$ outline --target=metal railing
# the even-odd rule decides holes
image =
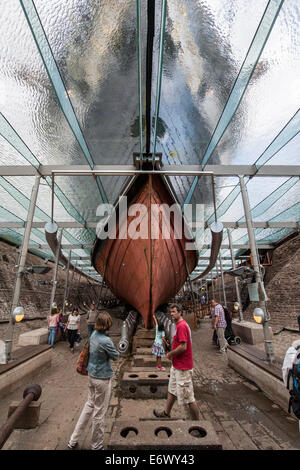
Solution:
[[[1,449],[13,431],[18,420],[22,415],[32,401],[36,401],[40,398],[42,391],[40,385],[31,385],[24,390],[23,395],[23,399],[2,428],[0,428],[0,449]]]

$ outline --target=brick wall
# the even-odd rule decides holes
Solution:
[[[300,315],[300,290],[299,286],[300,276],[300,234],[280,246],[273,251],[272,266],[266,266],[265,286],[267,294],[270,300],[267,303],[268,310],[271,316],[270,325],[275,329],[286,326],[298,328],[297,316]],[[233,303],[236,299],[234,284],[234,278],[228,275],[225,275],[226,294],[228,306],[232,309]],[[248,321],[253,321],[252,313],[256,303],[251,303],[244,313],[244,319]],[[222,285],[220,279],[215,282],[215,291],[218,302],[220,299],[218,292],[218,286],[220,286],[221,298],[223,304],[223,300]],[[246,288],[242,288],[242,294],[244,298],[247,293]],[[210,296],[212,295],[210,290]]]

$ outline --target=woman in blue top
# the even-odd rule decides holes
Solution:
[[[153,315],[154,322],[155,324],[156,334],[154,342],[152,348],[152,354],[156,356],[157,360],[156,361],[156,365],[157,369],[161,370],[165,370],[165,369],[161,364],[161,359],[165,354],[165,352],[163,344],[167,345],[168,347],[168,344],[165,338],[165,334],[163,325],[158,323],[156,319],[155,315]]]
[[[109,360],[118,360],[119,354],[112,341],[106,333],[112,325],[112,318],[107,312],[103,312],[98,315],[93,332],[90,338],[90,355],[87,369],[89,378],[88,399],[82,411],[68,445],[69,448],[73,449],[77,447],[78,441],[91,416],[92,416],[92,427],[91,450],[104,450],[103,444],[104,430],[104,419],[109,403],[111,392],[111,379],[114,373]]]

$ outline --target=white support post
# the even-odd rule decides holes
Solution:
[[[69,270],[70,267],[71,251],[70,249],[69,253],[68,262],[66,270],[65,287],[64,293],[63,310],[63,315],[65,312],[65,306],[66,300],[68,289]]]
[[[265,317],[265,321],[263,325],[265,348],[267,359],[269,363],[274,363],[274,352],[269,329],[268,324],[270,317],[267,311],[266,303],[263,297],[262,292],[264,292],[264,285],[260,270],[257,252],[257,248],[255,238],[252,222],[249,200],[248,194],[244,180],[244,176],[239,176],[243,204],[247,226],[249,240],[253,262],[253,266],[255,275],[255,279],[258,286],[259,302],[260,308],[264,311]]]
[[[18,269],[16,279],[13,296],[11,311],[11,316],[8,327],[5,342],[5,356],[6,364],[10,359],[11,361],[11,357],[13,338],[14,322],[13,317],[13,313],[14,309],[18,306],[19,301],[22,282],[22,278],[24,273],[25,263],[29,245],[31,230],[35,209],[37,198],[40,180],[40,176],[36,176],[34,185],[32,189],[31,198],[25,227],[24,236],[23,242],[19,259]]]
[[[221,255],[219,255],[219,259],[221,275],[222,285],[223,290],[224,304],[227,309],[227,301],[225,287],[224,277],[223,270],[222,260]]]
[[[60,250],[62,238],[63,230],[61,230],[60,233],[59,238],[59,242],[57,248],[56,254],[55,265],[53,275],[52,284],[52,288],[50,300],[50,312],[51,314],[52,306],[52,305],[54,301],[56,291],[57,279],[57,273],[58,269],[59,257]]]

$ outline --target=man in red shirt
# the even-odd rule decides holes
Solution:
[[[172,350],[166,354],[166,357],[172,361],[172,365],[170,371],[170,376],[168,388],[168,396],[165,410],[161,412],[153,410],[154,415],[158,418],[170,418],[170,412],[177,398],[179,404],[188,404],[193,420],[199,420],[199,410],[196,402],[194,396],[192,379],[193,365],[191,334],[189,326],[182,317],[182,307],[176,303],[171,306],[171,319],[176,325],[176,333],[173,338],[172,346]]]

